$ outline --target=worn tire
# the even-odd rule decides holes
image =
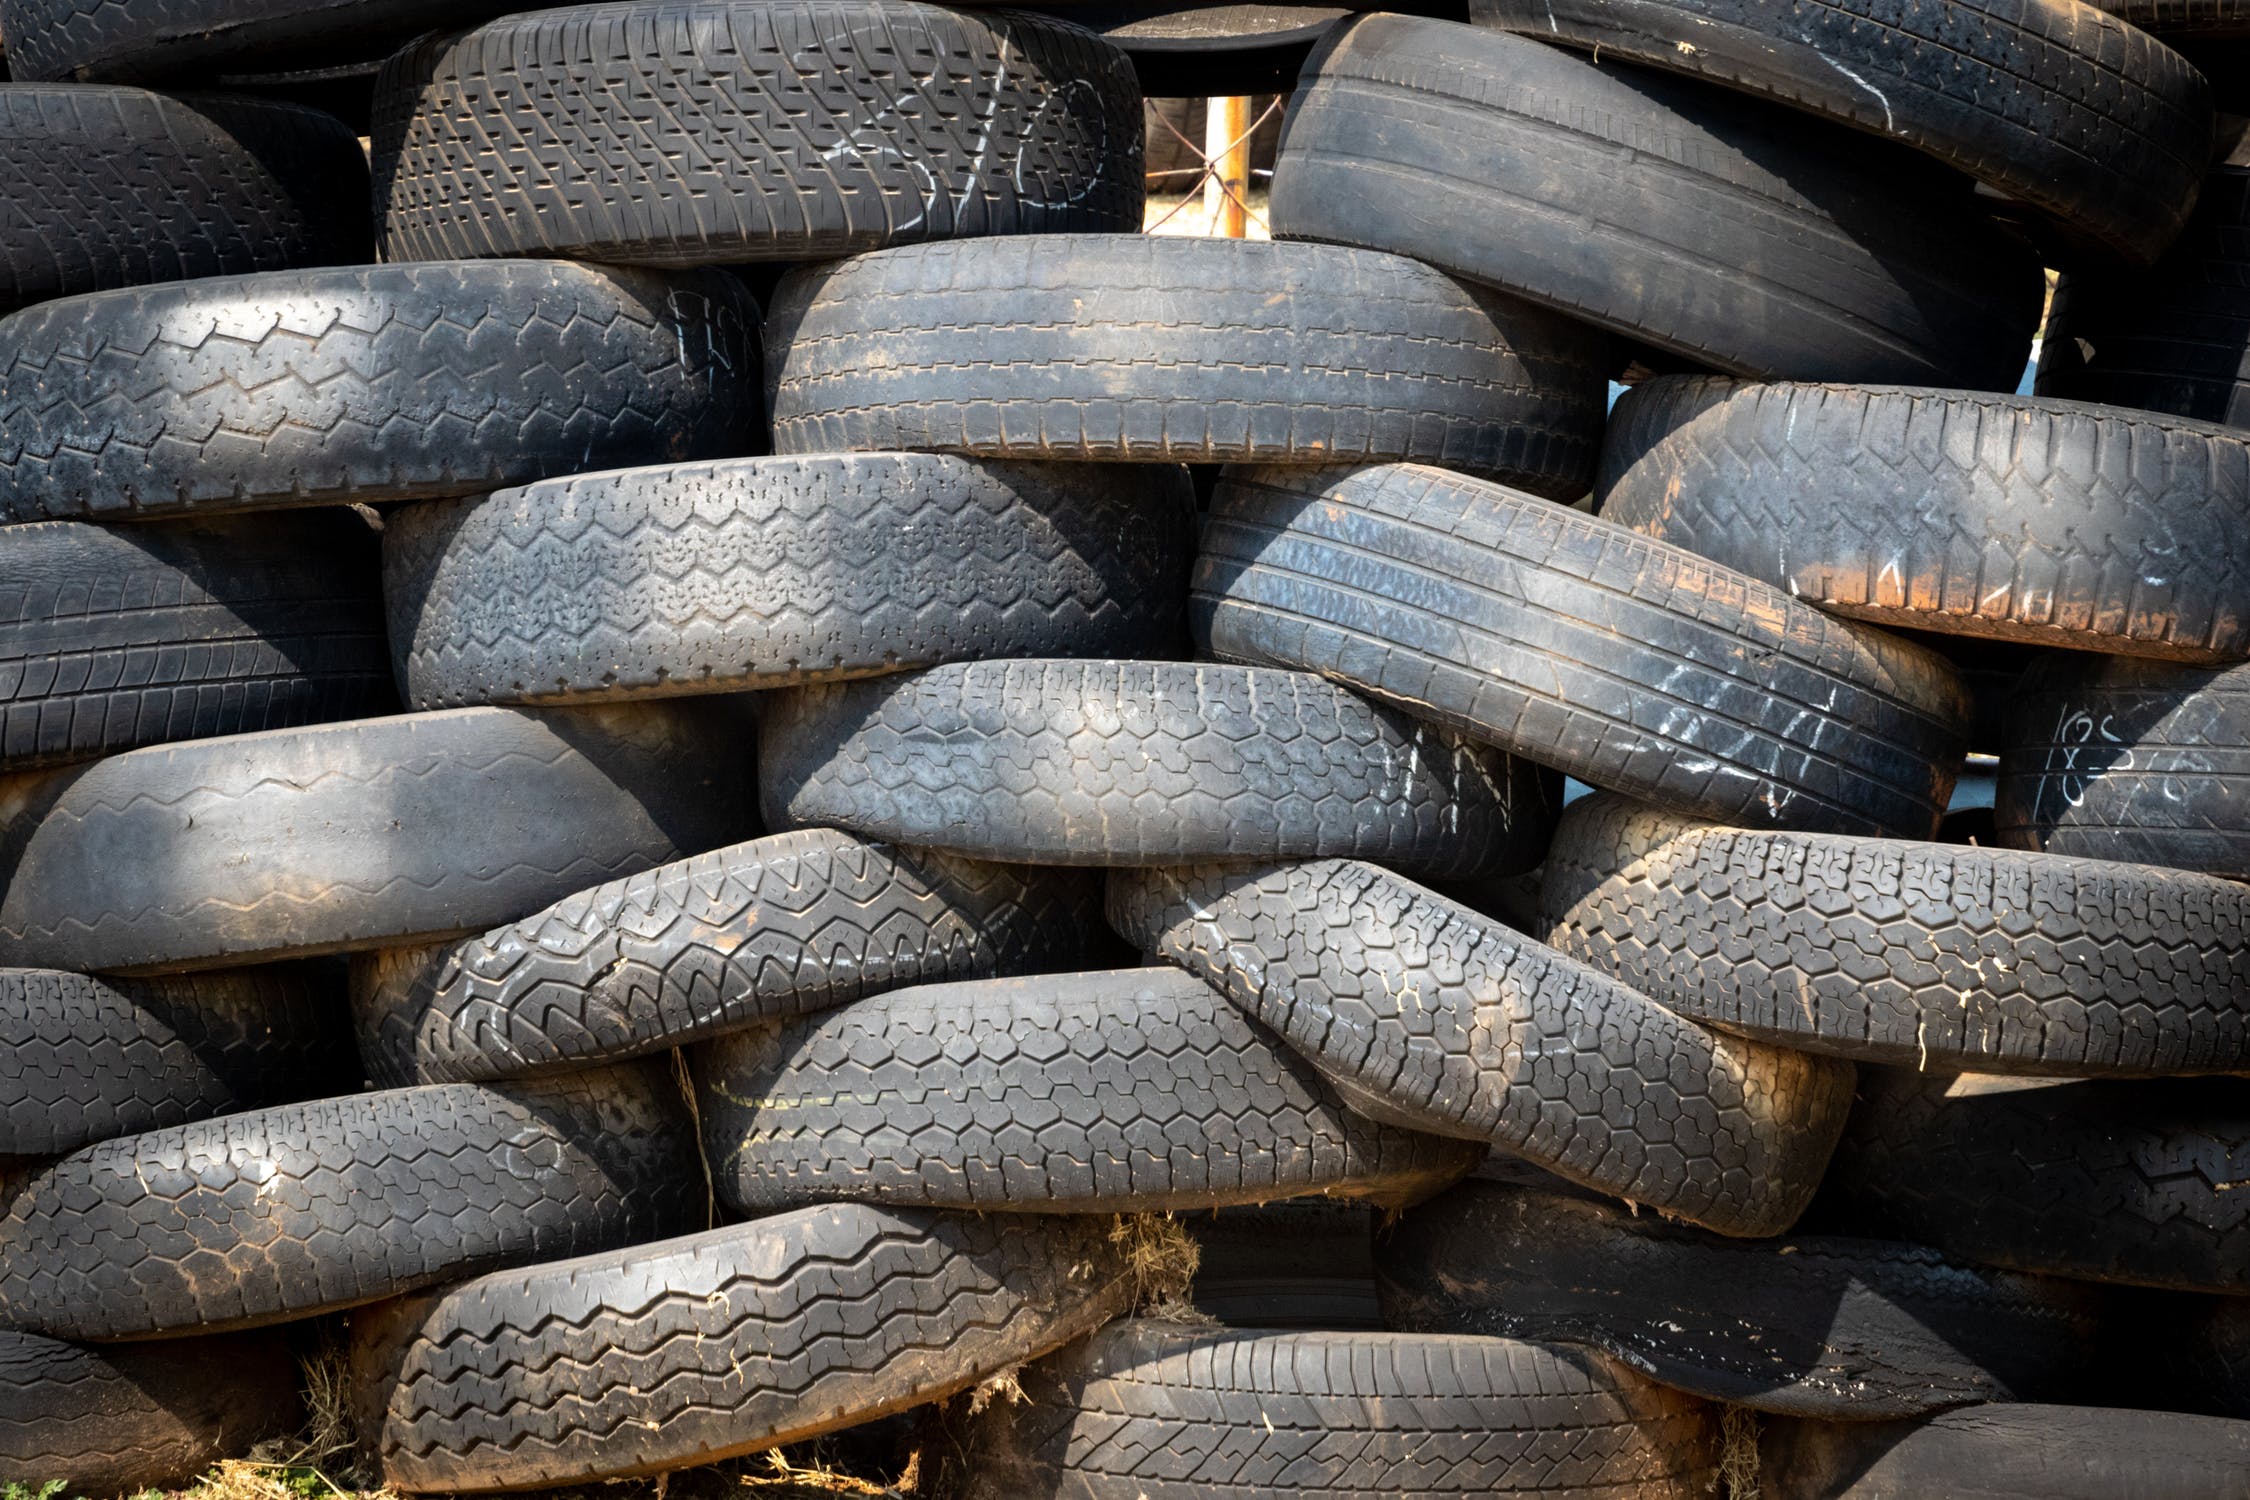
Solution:
[[[379,81],[372,134],[376,209],[383,252],[392,261],[533,254],[654,266],[830,259],[915,240],[1015,233],[1139,231],[1143,204],[1141,95],[1125,54],[1074,26],[1015,12],[957,13],[904,0],[615,0],[561,11],[508,16],[462,35],[432,37],[389,58]]]
[[[913,246],[791,273],[770,304],[768,368],[777,452],[933,448],[995,457],[1178,462],[1334,463],[1415,460],[1497,477],[1543,495],[1573,500],[1588,488],[1603,420],[1605,339],[1580,324],[1498,293],[1470,287],[1406,258],[1347,247],[1185,237],[1073,235]]]
[[[194,522],[116,530],[72,522],[13,527],[0,537],[0,766],[16,772],[158,744],[375,715],[394,707],[374,535],[356,515],[309,515],[234,523]]]
[[[1358,1119],[1308,1065],[1197,978],[1163,967],[939,984],[892,993],[819,1015],[719,1038],[693,1053],[703,1143],[720,1204],[745,1219],[821,1201],[862,1200],[894,1206],[1037,1212],[1175,1212],[1317,1194],[1399,1207],[1438,1191],[1482,1160],[1479,1146]]]
[[[467,1081],[540,1073],[644,1054],[836,1006],[907,985],[1076,968],[1109,952],[1098,876],[984,863],[863,841],[829,830],[805,830],[735,845],[582,891],[516,923],[453,944],[385,949],[354,961],[352,1000],[366,1065],[379,1084]]]
[[[724,455],[755,447],[762,403],[755,381],[757,308],[739,282],[719,271],[663,274],[547,261],[374,266],[274,273],[100,293],[41,305],[0,322],[0,522],[70,517],[110,520],[480,493],[558,473]]]
[[[984,462],[939,455],[890,453],[769,458],[560,478],[486,499],[418,505],[393,516],[385,531],[385,584],[400,682],[416,708],[488,702],[568,702],[756,689],[874,675],[965,659],[1063,655],[1168,657],[1178,652],[1195,523],[1192,490],[1184,470]]]
[[[460,24],[503,9],[502,0],[311,0],[140,0],[128,6],[105,0],[0,0],[0,33],[7,37],[9,64],[19,78],[117,82],[140,82],[277,71],[381,55],[430,27]]]
[[[2242,0],[2089,0],[2095,7],[2151,34],[2170,39],[2231,38],[2250,36],[2250,4]]]
[[[2241,660],[2250,651],[2250,537],[2226,519],[2250,508],[2250,433],[2149,414],[2033,398],[1895,388],[1755,384],[1714,377],[1667,377],[1642,384],[1622,397],[1607,435],[1598,492],[1602,516],[1765,581],[1825,610],[1894,627],[2129,655],[2200,661]]]
[[[1350,854],[1442,876],[1526,868],[1543,850],[1558,798],[1545,773],[1362,700],[1311,675],[1223,665],[1128,662],[1031,661],[957,664],[907,676],[775,693],[761,719],[760,780],[769,826],[832,825],[865,836],[985,858],[1047,864],[1154,865]]]
[[[1610,523],[1488,484],[1419,466],[1298,472],[1277,468],[1232,471],[1215,493],[1193,582],[1191,625],[1215,656],[1319,672],[1414,714],[1589,782],[1704,816],[1756,825],[1929,836],[1964,755],[1968,705],[1952,668],[1936,654],[1792,601],[1776,589]]]
[[[50,299],[109,288],[371,259],[366,163],[354,136],[335,119],[312,109],[217,95],[160,95],[133,88],[18,84],[0,86],[0,314]]]
[[[353,1369],[368,1419],[362,1422],[390,1485],[409,1492],[539,1487],[637,1475],[759,1451],[941,1399],[1086,1334],[1131,1305],[1130,1252],[1106,1220],[959,1215],[832,1204],[639,1249],[484,1277],[430,1299],[406,1299],[354,1320]]]
[[[1941,166],[1763,101],[1641,69],[1605,66],[1519,36],[1422,18],[1374,15],[1338,29],[1313,54],[1292,103],[1274,179],[1269,218],[1277,237],[1333,240],[1407,254],[1460,277],[1497,286],[1722,371],[1746,376],[2013,389],[2039,318],[2042,286],[2035,258],[1989,224],[1966,183]]]
[[[518,918],[570,892],[744,837],[754,826],[743,760],[748,731],[736,706],[713,701],[543,711],[472,709],[277,731],[133,751],[82,767],[0,780],[0,952],[13,965],[108,971],[193,968],[372,947],[473,931]]]
[[[1729,1235],[1764,1235],[1786,1231],[1813,1194],[1851,1102],[1849,1065],[1709,1032],[1567,957],[1373,865],[1331,860],[1242,872],[1212,866],[1111,874],[1109,920],[1131,942],[1206,981],[1295,1048],[1368,1119],[1496,1145],[1577,1183]]]
[[[1579,800],[1564,815],[1544,865],[1539,930],[1553,946],[1639,990],[1677,1014],[1764,1041],[1869,1063],[2050,1077],[2250,1072],[2250,887],[2206,876],[2000,849],[1812,834],[1749,832],[1695,823],[1605,795]]]

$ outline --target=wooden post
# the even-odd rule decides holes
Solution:
[[[1243,239],[1247,231],[1246,205],[1249,185],[1251,98],[1244,96],[1208,99],[1205,150],[1211,169],[1204,188],[1204,208],[1211,223],[1210,234],[1220,237]]]

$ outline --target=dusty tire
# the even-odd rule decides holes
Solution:
[[[1180,462],[1344,463],[1410,459],[1492,476],[1566,501],[1586,492],[1603,422],[1605,339],[1579,324],[1400,257],[1338,246],[1177,237],[1076,235],[914,246],[795,272],[778,287],[769,310],[769,375],[777,452],[931,448],[997,457]]]
[[[2250,887],[2205,876],[2008,850],[1812,834],[1748,832],[1695,823],[1606,796],[1581,799],[1564,815],[1544,866],[1539,930],[1549,943],[1686,1017],[1763,1041],[1875,1064],[2048,1077],[2250,1072]]]
[[[1555,790],[1542,772],[1364,701],[1307,674],[1223,665],[1126,662],[1031,661],[957,664],[908,676],[780,692],[761,717],[760,782],[769,826],[833,825],[864,836],[983,858],[1045,864],[1154,865],[1350,854],[1444,876],[1517,869],[1537,860],[1552,823]]]
[[[354,961],[352,1000],[367,1068],[380,1084],[471,1081],[544,1072],[643,1054],[847,1003],[905,985],[1077,968],[1110,952],[1097,876],[983,863],[862,841],[826,829],[775,835],[665,865],[573,895],[517,923],[448,945],[382,950]]]
[[[1194,552],[1192,491],[1183,470],[983,462],[939,455],[887,453],[754,459],[561,478],[486,499],[415,506],[391,517],[385,533],[385,586],[401,683],[416,708],[499,702],[567,702],[745,690],[875,675],[962,659],[1076,655],[1168,658],[1179,650],[1188,569]]]
[[[436,0],[161,0],[119,7],[105,0],[0,0],[0,33],[7,37],[9,63],[17,77],[130,83],[291,70],[291,64],[319,67],[358,57],[379,57],[426,28],[456,24],[503,8],[500,0],[473,0],[467,5]]]
[[[2227,518],[2250,508],[2250,435],[2210,424],[2034,398],[1894,388],[1754,384],[1715,377],[1668,377],[1644,383],[1622,397],[1606,436],[1598,498],[1602,516],[1767,582],[1825,610],[1894,627],[2120,654],[2210,662],[2250,656],[2250,538]]]
[[[1929,836],[1946,801],[1964,751],[1968,704],[1950,665],[1933,653],[1796,603],[1777,590],[1615,525],[1478,481],[1419,466],[1297,472],[1279,468],[1231,471],[1215,494],[1193,582],[1191,624],[1217,657],[1315,671],[1431,721],[1590,782],[1688,812],[1756,825]]]
[[[1965,183],[1942,167],[1772,104],[1659,73],[1602,65],[1522,37],[1425,18],[1375,15],[1333,32],[1309,62],[1291,109],[1273,184],[1270,218],[1276,236],[1356,243],[1412,256],[1463,278],[1497,286],[1722,371],[1754,377],[2014,388],[2042,302],[2036,260],[1989,225]]]
[[[719,1202],[746,1219],[822,1201],[857,1200],[892,1206],[1027,1212],[1176,1212],[1316,1194],[1398,1207],[1438,1191],[1482,1160],[1479,1146],[1361,1120],[1281,1042],[1192,976],[1162,967],[930,985],[701,1044],[693,1054],[702,1136]]]
[[[1851,1102],[1849,1065],[1708,1032],[1577,962],[1375,866],[1337,860],[1239,872],[1213,867],[1111,874],[1109,918],[1127,940],[1205,980],[1302,1053],[1354,1109],[1374,1120],[1495,1145],[1579,1184],[1730,1235],[1766,1235],[1787,1230],[1813,1193]]]
[[[746,726],[732,704],[688,702],[535,712],[485,708],[367,720],[143,749],[79,767],[0,780],[0,942],[15,965],[106,971],[209,967],[267,958],[345,951],[466,932],[517,919],[570,892],[743,837],[754,825],[746,782]]]
[[[44,300],[110,288],[370,259],[366,164],[356,140],[342,124],[315,110],[216,95],[168,96],[130,88],[25,84],[0,86],[0,314]]]
[[[832,258],[916,240],[1016,233],[1139,231],[1143,203],[1141,97],[1128,60],[1119,50],[1076,28],[1022,13],[965,13],[879,0],[619,0],[562,11],[508,16],[462,35],[430,38],[389,58],[379,79],[372,137],[378,234],[387,260],[544,254],[628,264],[691,265]]]
[[[362,717],[394,708],[373,535],[355,515],[326,515],[113,530],[77,523],[18,526],[0,534],[0,767],[14,772],[158,744]]]
[[[938,1400],[1085,1334],[1128,1307],[1133,1291],[1127,1251],[1107,1220],[970,1216],[833,1204],[634,1250],[484,1277],[430,1299],[406,1299],[354,1320],[353,1368],[369,1420],[363,1421],[390,1485],[409,1492],[544,1486],[634,1475],[758,1451]]]
[[[548,261],[342,267],[105,292],[30,308],[0,325],[0,522],[72,517],[106,520],[479,493],[557,473],[732,454],[753,446],[760,417],[755,305],[739,282],[721,272],[658,273]]]

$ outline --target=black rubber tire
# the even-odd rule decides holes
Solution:
[[[489,1276],[430,1299],[406,1299],[354,1320],[353,1368],[368,1419],[363,1422],[390,1486],[409,1492],[541,1487],[642,1474],[759,1451],[941,1399],[1088,1333],[1129,1306],[1135,1289],[1128,1245],[1107,1220],[964,1215],[832,1204],[629,1251]]]
[[[1980,1270],[1923,1248],[1874,1240],[1816,1236],[1753,1242],[1725,1239],[1574,1194],[1472,1180],[1416,1208],[1380,1238],[1376,1259],[1385,1326],[1403,1331],[1505,1337],[1591,1346],[1676,1389],[1768,1412],[1847,1421],[1913,1416],[1976,1402],[2078,1399],[2110,1304],[2099,1290],[2062,1280]]]
[[[735,845],[582,891],[518,922],[449,945],[385,949],[354,961],[351,998],[368,1070],[379,1084],[469,1081],[540,1073],[639,1055],[844,1004],[907,985],[1079,968],[1114,951],[1102,919],[1099,875],[984,863],[858,840],[830,830],[805,830]]]
[[[1660,73],[1605,65],[1519,36],[1437,20],[1377,15],[1341,27],[1315,51],[1291,104],[1268,214],[1277,237],[1329,240],[1390,250],[1516,293],[1722,371],[1759,378],[1855,381],[2013,389],[2040,317],[2041,281],[2035,258],[1989,223],[1965,181],[1933,162],[1772,104]]]
[[[1996,835],[2009,846],[2091,858],[2137,862],[2250,880],[2250,666],[2215,670],[2057,655],[2039,664],[2020,679],[2009,699],[1995,802]]]
[[[2083,5],[2033,5],[2021,0],[1802,0],[1783,8],[1764,0],[1553,0],[1471,0],[1472,20],[1740,90],[1913,147],[2056,221],[2067,238],[2097,255],[2147,264],[2156,258],[2182,228],[2212,146],[2210,85],[2186,60],[2145,33]]]
[[[301,1418],[298,1365],[281,1339],[267,1333],[169,1341],[159,1346],[93,1349],[26,1334],[0,1331],[0,1456],[0,1483],[32,1496],[58,1481],[65,1496],[129,1495],[181,1486],[214,1461],[244,1456],[254,1443],[295,1430]]]
[[[1424,1500],[1469,1494],[1568,1500],[1700,1500],[1716,1486],[1716,1422],[1702,1403],[1655,1387],[1595,1356],[1510,1341],[1363,1332],[1238,1332],[1131,1320],[1022,1373],[1027,1402],[993,1401],[959,1431],[960,1500],[1210,1500],[1317,1495],[1326,1500]]]
[[[307,1317],[513,1265],[578,1255],[683,1232],[703,1220],[706,1189],[684,1100],[669,1067],[652,1061],[535,1082],[444,1085],[357,1095],[236,1115],[95,1145],[36,1173],[0,1223],[0,1325],[73,1339],[119,1339],[247,1327]]]
[[[875,675],[963,659],[1067,655],[1171,657],[1182,647],[1186,580],[1195,548],[1193,491],[1182,468],[995,463],[939,455],[887,453],[755,459],[560,478],[486,499],[413,506],[391,518],[385,532],[385,586],[400,682],[416,708],[468,703],[593,701],[764,688]]]
[[[1145,96],[1201,104],[1211,97],[1251,95],[1254,120],[1265,109],[1268,95],[1292,91],[1312,46],[1350,12],[1332,5],[1280,3],[1199,3],[1195,0],[1109,0],[1094,4],[1070,3],[1052,7],[1051,12],[1097,32],[1128,53]],[[1251,168],[1270,167],[1272,135],[1261,129],[1253,146]],[[1156,171],[1157,131],[1149,131],[1150,171]]]
[[[732,454],[755,444],[762,403],[755,381],[757,308],[739,281],[719,271],[658,273],[544,261],[353,267],[208,280],[52,302],[0,322],[0,522],[66,517],[108,520],[481,493],[559,473]]]
[[[2167,39],[2236,38],[2250,36],[2250,4],[2242,0],[2089,0],[2097,8],[2147,32]]]
[[[929,985],[700,1044],[691,1055],[704,1148],[721,1206],[746,1219],[822,1201],[859,1200],[894,1206],[1051,1213],[1175,1212],[1317,1194],[1399,1208],[1440,1190],[1478,1165],[1478,1145],[1366,1121],[1352,1114],[1312,1068],[1194,976],[1158,967]]]
[[[1108,915],[1122,936],[1210,984],[1303,1054],[1355,1110],[1374,1120],[1495,1145],[1579,1184],[1733,1236],[1784,1232],[1810,1199],[1852,1102],[1849,1065],[1710,1032],[1569,958],[1384,870],[1352,861],[1321,861],[1245,872],[1213,867],[1111,873]]]
[[[761,716],[760,783],[768,826],[832,825],[865,836],[990,859],[1064,865],[1153,865],[1351,855],[1445,877],[1501,872],[1537,862],[1560,800],[1552,779],[1535,768],[1363,700],[1307,674],[1226,665],[1132,662],[1022,661],[955,664],[908,676],[790,690],[771,695]]]
[[[361,57],[379,57],[427,28],[470,23],[506,9],[503,0],[275,0],[136,0],[127,6],[107,0],[0,0],[0,31],[8,39],[9,61],[18,78],[118,82],[143,82],[326,66]]]
[[[541,253],[650,266],[829,259],[916,240],[1015,233],[1139,231],[1143,209],[1141,96],[1128,58],[1080,28],[1019,12],[957,13],[905,0],[614,0],[557,11],[509,16],[462,35],[430,38],[386,61],[378,86],[373,138],[375,206],[387,260]]]
[[[50,970],[0,969],[0,1156],[58,1156],[97,1142],[240,1111],[351,1091],[359,1085],[360,1066],[337,1006],[341,972],[328,965],[300,964],[144,980],[109,981]]]
[[[1622,527],[1472,479],[1410,465],[1348,471],[1232,470],[1216,490],[1194,579],[1190,618],[1198,638],[1216,657],[1312,670],[1422,717],[1589,782],[1704,816],[1749,824],[1928,837],[1946,803],[1964,752],[1969,704],[1950,666],[1936,654],[1796,602],[1777,590]]]
[[[192,522],[115,530],[76,522],[14,526],[0,535],[0,767],[17,772],[151,745],[382,714],[395,708],[373,532],[354,514],[307,515],[231,523]]]
[[[1606,339],[1578,323],[1400,257],[1347,247],[1190,237],[1069,235],[912,246],[790,273],[769,304],[768,375],[777,452],[934,448],[996,457],[1179,462],[1337,463],[1412,460],[1493,476],[1553,498],[1576,499],[1590,484],[1604,415]]]
[[[2191,1291],[2250,1293],[2250,1205],[2238,1185],[2250,1179],[2250,1083],[2238,1078],[2125,1082],[2051,1083],[1867,1069],[1861,1072],[1861,1094],[1812,1217],[1822,1227],[1915,1240],[1958,1257],[2008,1269]]]
[[[2004,849],[1719,828],[1602,795],[1579,800],[1565,813],[1545,861],[1538,931],[1551,944],[1688,1018],[1763,1041],[1868,1063],[2050,1077],[2250,1072],[2250,886],[2206,876]]]
[[[573,891],[747,836],[755,826],[743,761],[749,733],[739,707],[724,700],[542,711],[472,709],[277,731],[133,751],[82,767],[0,780],[0,942],[14,964],[101,972],[195,968],[382,946],[475,931],[519,918]]]
[[[1909,389],[1755,384],[1718,377],[1662,377],[1622,396],[1607,433],[1597,494],[1603,517],[1712,559],[1834,613],[1902,628],[2129,655],[2209,662],[2250,657],[2250,534],[2228,520],[2250,508],[2250,433],[2125,410],[2021,397]]]
[[[0,87],[0,314],[49,299],[110,288],[308,266],[371,260],[366,162],[355,137],[334,118],[309,108],[215,95],[160,95],[133,88],[19,84]]]
[[[2177,1374],[2164,1404],[2171,1409],[2250,1420],[2250,1299],[2233,1296],[2183,1298],[2178,1320],[2157,1319],[2142,1353],[2172,1367]]]
[[[1258,1205],[1230,1207],[1186,1218],[1182,1223],[1197,1249],[1199,1262],[1187,1296],[1196,1311],[1221,1324],[1242,1329],[1373,1330],[1382,1328],[1372,1257],[1374,1231],[1382,1210],[1323,1198],[1303,1198]]]

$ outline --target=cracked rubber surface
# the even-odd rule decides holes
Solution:
[[[1238,872],[1216,867],[1111,873],[1109,920],[1130,942],[1199,976],[1301,1052],[1357,1111],[1372,1119],[1495,1145],[1579,1184],[1730,1235],[1767,1235],[1788,1229],[1813,1193],[1851,1102],[1850,1065],[1708,1031],[1567,957],[1371,864],[1332,860]]]
[[[2084,1371],[2110,1306],[2098,1290],[2066,1281],[1978,1269],[1917,1246],[1843,1237],[1799,1236],[1782,1241],[1731,1241],[1571,1193],[1471,1180],[1416,1208],[1380,1237],[1375,1257],[1385,1326],[1402,1331],[1503,1337],[1591,1346],[1676,1389],[1769,1412],[1855,1421],[1908,1416],[1979,1402],[2071,1399],[2082,1394]]]
[[[1523,869],[1543,851],[1556,800],[1550,779],[1532,767],[1358,698],[1309,674],[1226,665],[1131,662],[1026,661],[958,664],[900,677],[776,692],[761,715],[760,787],[769,826],[834,825],[862,835],[986,858],[1050,864],[1154,865],[1350,854],[1445,877]]]
[[[112,530],[75,522],[15,526],[0,534],[0,765],[17,771],[164,743],[382,714],[396,706],[381,607],[375,538],[357,515],[331,514]]]
[[[1747,832],[1684,820],[1604,794],[1579,800],[1564,814],[1543,869],[1539,930],[1553,946],[1639,990],[1675,1013],[1768,1042],[1876,1064],[2055,1077],[2250,1072],[2250,886],[2200,875],[2010,850],[1814,834]]]
[[[1130,1259],[1107,1219],[976,1216],[831,1204],[626,1252],[484,1277],[434,1298],[404,1300],[354,1320],[353,1368],[385,1478],[407,1492],[539,1486],[635,1475],[754,1452],[941,1399],[1089,1332],[1131,1304]]]
[[[0,780],[0,941],[15,964],[98,971],[200,967],[363,948],[472,931],[519,918],[573,891],[745,836],[754,826],[743,764],[748,729],[734,704],[683,702],[545,711],[469,709],[236,736],[129,752],[83,767]]]
[[[449,945],[383,949],[355,961],[351,994],[363,1052],[372,1076],[383,1083],[466,1081],[541,1072],[642,1054],[850,1002],[906,985],[1081,967],[1116,946],[1102,919],[1099,875],[987,863],[859,840],[831,830],[803,830],[729,846],[574,894],[518,922]]]
[[[652,1063],[503,1086],[449,1085],[364,1094],[226,1117],[96,1145],[37,1172],[0,1222],[0,1326],[74,1339],[116,1339],[244,1327],[312,1316],[515,1264],[576,1255],[682,1232],[702,1218],[705,1191],[686,1108],[668,1068]]]
[[[704,1146],[721,1205],[747,1218],[824,1200],[855,1199],[900,1206],[1048,1212],[1173,1212],[1315,1194],[1401,1206],[1440,1189],[1482,1160],[1477,1145],[1369,1122],[1352,1114],[1316,1072],[1196,977],[1160,967],[932,985],[891,993],[828,1013],[731,1035],[698,1047],[692,1057]]]
[[[1602,516],[1760,579],[1825,610],[1900,628],[2187,661],[2239,660],[2250,652],[2250,535],[2228,520],[2250,506],[2250,434],[2210,424],[2078,403],[1964,392],[1742,382],[1718,377],[1666,377],[1642,383],[1620,399],[1607,432],[1598,495]]]
[[[294,964],[140,980],[108,980],[51,970],[0,968],[0,1157],[61,1155],[101,1141],[234,1112],[349,1091],[359,1085],[360,1065],[338,1010],[342,973],[330,965]]]
[[[1022,1373],[1028,1403],[994,1401],[960,1430],[963,1500],[1204,1500],[1285,1495],[1344,1500],[1417,1500],[1450,1495],[1539,1496],[1557,1500],[1691,1500],[1716,1485],[1716,1420],[1700,1402],[1654,1386],[1596,1356],[1519,1342],[1372,1332],[1231,1332],[1131,1320]]]
[[[499,0],[187,0],[0,0],[0,30],[8,40],[8,62],[17,77],[127,82],[293,71],[292,65],[317,69],[363,58],[377,58],[429,27],[458,25],[504,9]]]
[[[104,292],[42,305],[0,322],[0,521],[74,517],[108,520],[478,493],[559,473],[727,455],[754,445],[760,418],[756,306],[740,283],[719,271],[664,273],[547,261],[349,267],[285,272]]]
[[[1319,672],[1419,716],[1590,782],[1681,810],[1746,824],[1930,836],[1964,754],[1969,706],[1952,667],[1933,652],[1792,601],[1779,590],[1618,526],[1493,485],[1424,466],[1295,471],[1274,467],[1230,471],[1215,493],[1193,582],[1190,624],[1214,656]]]
[[[1861,381],[2013,389],[2042,306],[2037,258],[1992,227],[1965,179],[1892,145],[1697,81],[1588,59],[1520,36],[1433,19],[1378,14],[1336,29],[1314,53],[1298,83],[1273,180],[1270,220],[1276,238],[1333,240],[1406,254],[1458,276],[1503,288],[1715,369],[1756,378]]]
[[[1184,237],[1068,235],[911,246],[790,274],[770,303],[768,360],[778,452],[931,448],[1002,457],[1209,462],[1337,463],[1409,459],[1492,476],[1559,499],[1576,499],[1589,485],[1602,422],[1605,339],[1580,324],[1401,257],[1347,247]]]
[[[1180,652],[1187,573],[1195,550],[1193,493],[1184,470],[983,461],[938,455],[887,453],[765,458],[561,478],[483,499],[414,506],[392,515],[385,531],[385,585],[400,680],[416,708],[479,702],[565,702],[743,690],[867,676],[964,659],[1065,655],[1169,657]]]
[[[1046,18],[1004,11],[963,14],[901,0],[634,0],[505,17],[460,36],[430,38],[389,58],[378,81],[372,133],[376,213],[385,257],[397,261],[542,253],[626,264],[682,265],[832,258],[918,240],[1016,233],[1139,232],[1144,198],[1142,100],[1128,57],[1092,34]]]

